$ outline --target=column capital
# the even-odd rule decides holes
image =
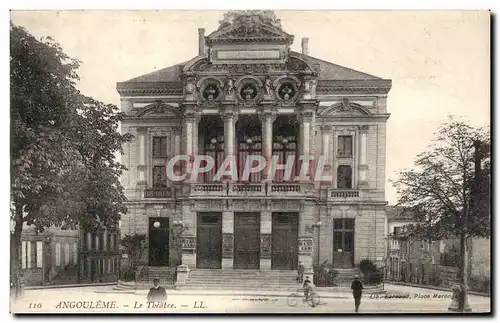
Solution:
[[[368,132],[369,128],[369,126],[367,125],[360,125],[359,128],[360,133],[364,133],[366,134]]]
[[[143,133],[147,132],[148,128],[149,127],[139,126],[141,127],[137,127],[137,132],[139,133]]]
[[[314,118],[315,114],[314,111],[299,111],[298,113],[298,117],[299,121],[304,122],[312,122]]]
[[[322,125],[321,128],[324,133],[327,133],[332,131],[333,130],[333,126],[329,125]]]
[[[258,115],[259,118],[261,122],[264,122],[269,119],[273,122],[276,120],[277,115],[275,111],[271,111],[265,110],[266,111],[261,111]]]

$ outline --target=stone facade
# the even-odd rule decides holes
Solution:
[[[178,259],[170,238],[168,264],[164,261],[163,266],[187,265],[190,269],[200,265],[199,217],[209,211],[220,217],[220,232],[214,227],[220,240],[221,255],[220,268],[233,268],[239,241],[235,241],[235,214],[258,214],[260,224],[257,231],[260,241],[258,269],[275,269],[276,256],[275,233],[279,214],[299,214],[296,236],[290,238],[294,245],[296,258],[289,269],[294,269],[299,260],[309,269],[314,262],[333,261],[336,256],[344,259],[343,266],[353,267],[363,259],[370,259],[380,265],[384,259],[386,134],[386,122],[389,116],[386,104],[392,81],[383,79],[326,62],[307,55],[307,41],[303,42],[302,54],[289,50],[294,37],[281,29],[279,21],[272,12],[245,11],[227,14],[219,28],[207,37],[200,28],[199,55],[186,62],[117,84],[121,99],[121,108],[125,116],[121,132],[133,134],[134,139],[125,145],[122,161],[128,169],[122,179],[128,201],[128,213],[122,217],[121,234],[151,234],[151,219],[168,218],[168,233],[173,236],[172,228],[181,220],[183,225],[182,259]],[[258,116],[260,130],[253,138],[259,141],[259,153],[269,160],[275,151],[277,140],[286,136],[275,129],[278,118],[293,118],[300,129],[293,138],[298,155],[312,156],[316,162],[321,155],[325,157],[325,172],[334,177],[326,181],[308,180],[295,182],[265,179],[269,166],[264,167],[261,179],[248,182],[223,180],[215,182],[200,179],[176,182],[167,179],[161,188],[156,185],[153,172],[179,153],[194,156],[204,153],[211,141],[215,145],[223,141],[220,153],[224,156],[239,156],[245,143],[237,140],[242,135],[250,146],[252,139],[244,133],[246,121]],[[201,125],[208,117],[220,123],[220,137],[204,138],[208,130]],[[349,256],[342,258],[343,248],[334,248],[335,229],[343,247],[349,250]],[[166,148],[163,153],[153,153],[155,139]],[[141,261],[146,265],[152,260],[149,248]],[[343,169],[347,177],[340,180],[338,169]],[[183,169],[189,171],[192,166],[189,162]],[[342,229],[335,227],[343,223],[346,227]],[[336,221],[351,218],[352,222]],[[311,174],[317,165],[313,163]]]
[[[66,230],[56,227],[50,227],[40,233],[35,231],[33,226],[24,225],[22,235],[22,273],[26,285],[57,285],[116,281],[119,275],[120,260],[118,242],[120,235],[117,231],[102,230],[100,235],[90,233],[86,234],[81,230]]]

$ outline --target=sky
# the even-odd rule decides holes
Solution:
[[[450,115],[460,117],[476,126],[490,125],[490,28],[488,11],[276,11],[284,30],[296,38],[291,50],[300,52],[300,38],[309,37],[309,55],[392,81],[392,88],[388,95],[387,108],[391,116],[387,123],[387,179],[395,179],[397,170],[412,167],[416,155],[425,150],[438,126]],[[79,89],[85,94],[107,103],[120,104],[116,83],[188,60],[198,54],[198,28],[206,28],[206,35],[216,29],[225,11],[11,11],[11,22],[23,26],[36,37],[50,36],[60,43],[66,54],[81,61]],[[388,181],[385,196],[391,205],[397,202],[397,192]]]

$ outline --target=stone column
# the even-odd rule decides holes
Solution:
[[[146,175],[146,171],[147,167],[146,162],[146,155],[147,151],[146,146],[147,127],[137,127],[138,141],[138,161],[137,165],[138,171],[137,185],[145,186],[147,184]]]
[[[273,123],[276,118],[276,114],[270,111],[265,111],[259,115],[262,125],[262,154],[266,160],[266,166],[263,171],[263,177],[264,181],[271,181],[272,179],[267,179],[269,169],[271,164],[272,153],[273,141]]]
[[[234,145],[235,139],[235,126],[237,119],[236,114],[231,111],[223,113],[224,127],[224,141],[225,157],[231,156],[235,155]]]
[[[222,110],[222,118],[224,122],[224,154],[225,158],[230,157],[235,158],[235,125],[237,121],[237,114],[233,110],[234,106],[227,106],[223,112]],[[226,180],[230,178],[233,179],[229,176],[222,176],[222,181]]]
[[[231,211],[224,211],[222,214],[222,230],[223,248],[222,253],[223,251],[222,264],[222,269],[233,269],[233,262],[234,240],[234,213]]]
[[[313,105],[309,104],[300,104],[299,109],[300,135],[299,141],[300,149],[300,154],[305,157],[314,157],[311,148],[311,136],[314,136],[314,132],[311,133],[312,126],[314,118],[314,112]],[[309,163],[309,171],[305,174],[309,175],[309,179],[307,182],[314,180],[314,176],[310,176],[314,173],[314,162],[312,159]],[[302,162],[299,166],[301,167]]]
[[[196,128],[197,126],[197,121],[199,114],[191,107],[186,107],[186,111],[184,116],[183,127],[183,154],[190,156],[190,161],[186,163],[185,169],[186,175],[187,173],[186,179],[189,179],[192,168],[192,162],[194,158],[195,150],[194,144],[198,141],[194,139],[197,132]]]
[[[332,126],[328,125],[324,125],[323,127],[322,125],[322,150],[321,154],[323,157],[325,162],[324,167],[324,175],[332,175],[332,163],[331,148],[332,144],[330,140],[332,136]],[[330,183],[323,183],[321,184],[329,186],[332,184]]]
[[[260,231],[261,243],[260,250],[261,248],[260,255],[260,269],[271,269],[271,255],[272,247],[271,243],[272,239],[271,240],[272,230],[272,212],[267,210],[262,212],[260,217],[261,221]]]
[[[359,163],[358,170],[359,174],[358,181],[358,188],[368,188],[367,173],[368,173],[367,156],[367,143],[368,125],[363,125],[365,126],[360,126],[359,135],[360,133],[359,146]]]

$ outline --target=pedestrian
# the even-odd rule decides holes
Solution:
[[[362,293],[363,287],[362,283],[359,278],[359,275],[355,274],[354,279],[351,284],[351,288],[353,291],[353,295],[355,302],[355,312],[358,312],[360,304]]]
[[[148,302],[162,301],[166,301],[167,299],[167,295],[166,291],[162,286],[161,288],[159,279],[154,279],[153,282],[154,287],[151,288],[148,293],[147,298]]]
[[[304,266],[302,262],[299,262],[298,267],[297,282],[301,283],[303,282],[303,278],[304,270],[305,272]]]

